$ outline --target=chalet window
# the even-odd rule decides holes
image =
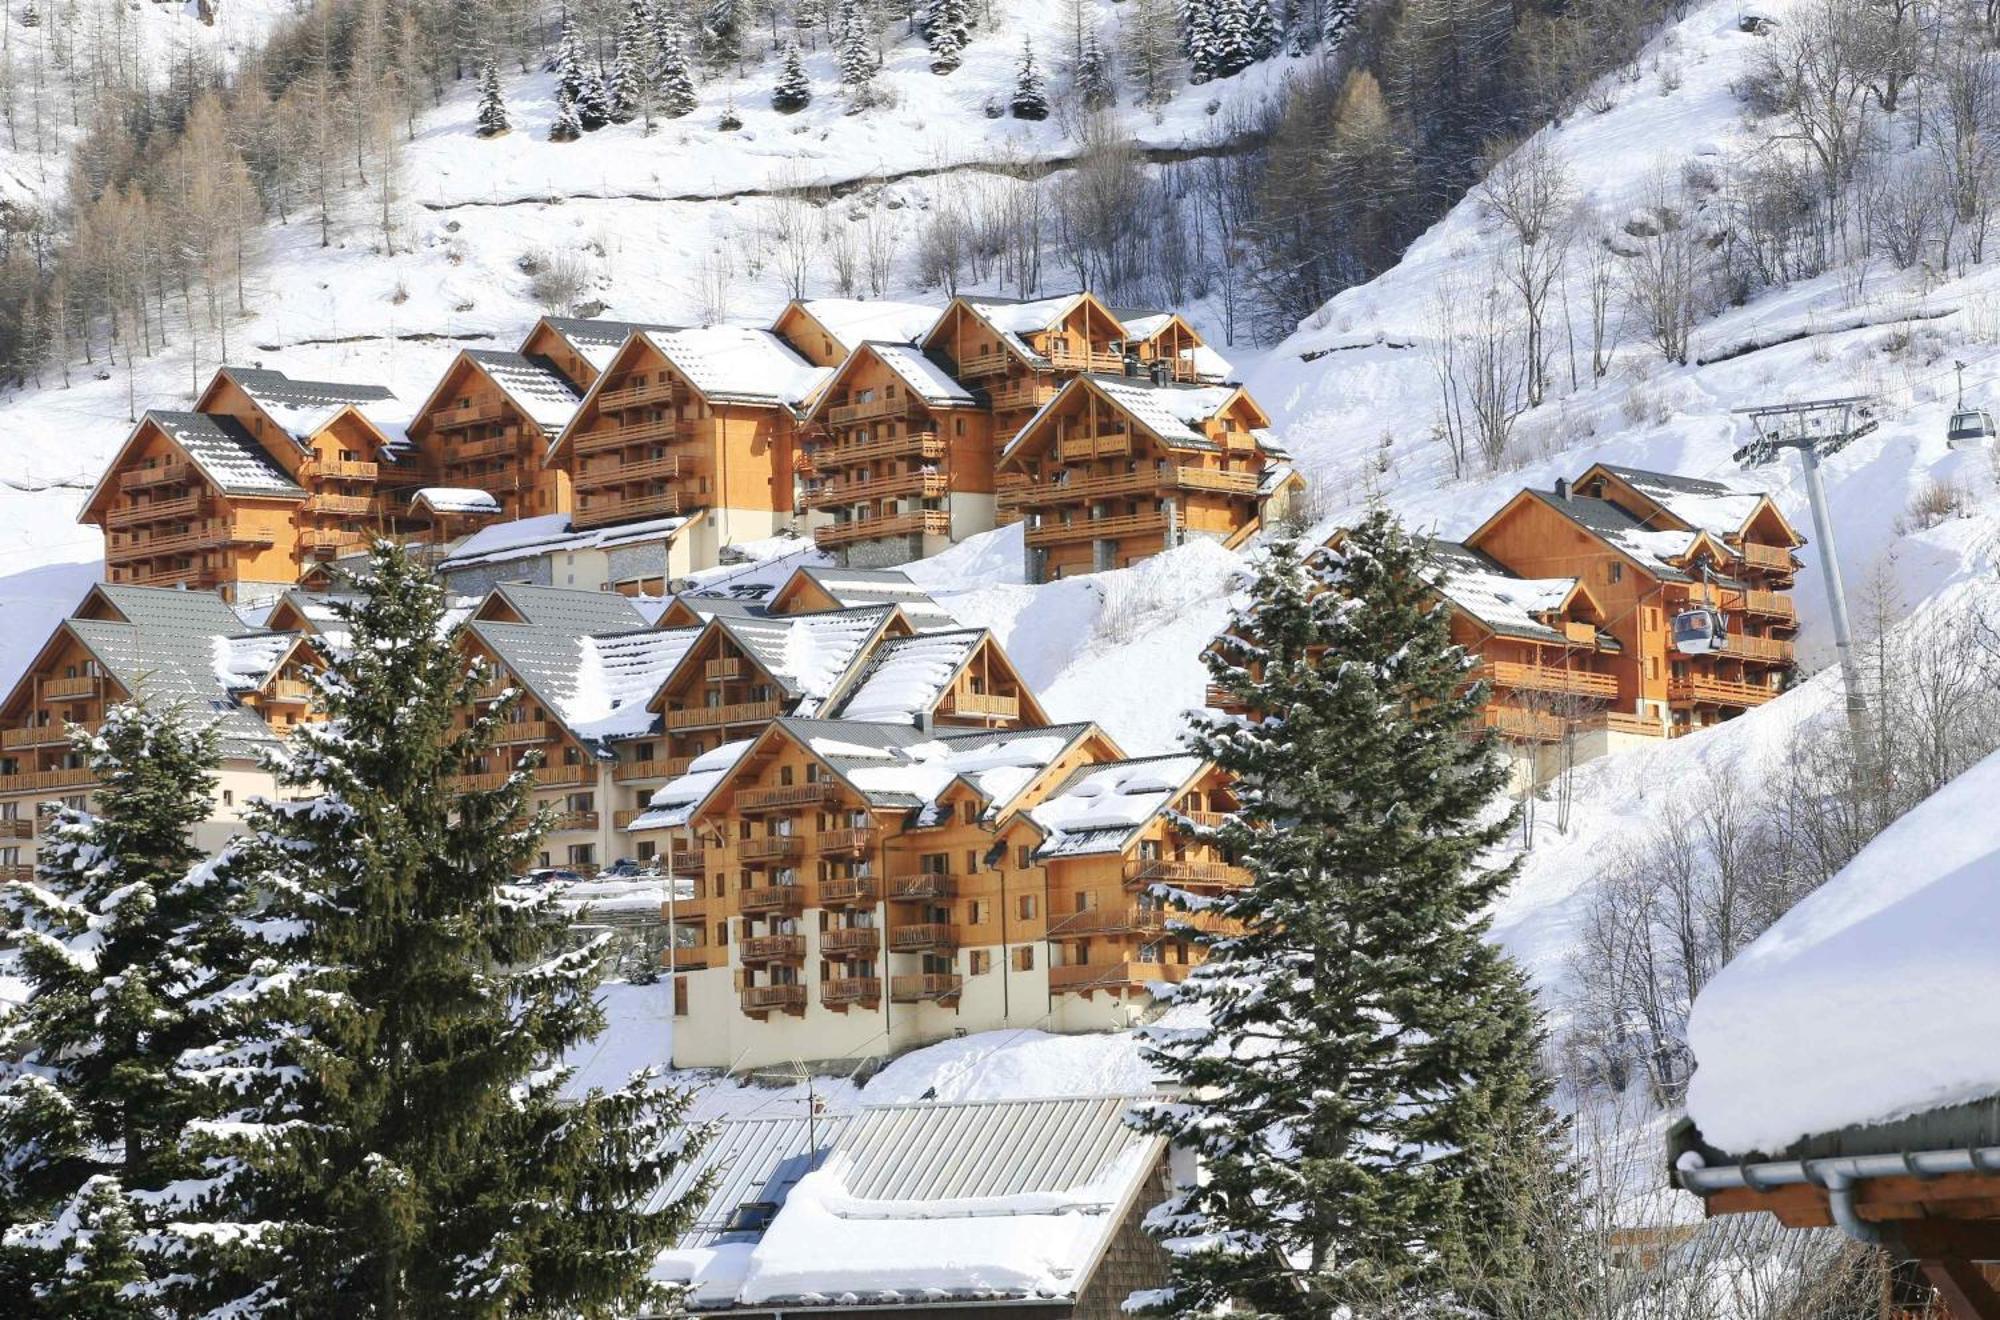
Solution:
[[[726,920],[716,923],[715,928],[714,943],[720,947],[726,947],[728,943],[728,924]]]
[[[819,776],[819,766],[815,763],[809,763],[806,767],[806,783],[814,783],[818,782]]]
[[[1097,905],[1095,891],[1080,891],[1074,895],[1075,911],[1079,913],[1094,911]]]
[[[751,832],[751,822],[747,818],[738,820],[739,839],[748,839],[752,837]]]
[[[1021,844],[1016,846],[1015,853],[1015,865],[1017,869],[1026,870],[1032,865],[1032,849],[1030,845]]]
[[[780,786],[791,786],[794,780],[793,769],[790,765],[780,767],[780,776],[779,780]]]
[[[977,850],[968,849],[965,854],[965,874],[970,875],[976,874],[979,869],[979,855]]]
[[[1622,582],[1624,565],[1619,561],[1613,560],[1609,565],[1607,571],[1608,580],[1613,583]]]
[[[675,976],[673,986],[673,1012],[675,1016],[686,1016],[688,1012],[688,984],[686,976]]]
[[[646,742],[637,744],[634,748],[634,759],[641,762],[651,762],[654,758],[654,744]]]
[[[919,860],[920,873],[926,875],[943,875],[949,873],[949,859],[947,854],[941,853],[923,854]]]
[[[571,865],[579,865],[586,866],[594,864],[594,844],[573,844],[568,847],[568,858]]]
[[[964,822],[969,824],[976,823],[979,817],[979,804],[974,801],[966,801],[961,804],[961,815]]]
[[[657,846],[652,840],[638,842],[636,846],[637,857],[642,860],[649,860],[657,856]]]
[[[1012,962],[1015,970],[1025,972],[1034,970],[1035,965],[1034,948],[1030,946],[1023,946],[1014,950],[1012,954]]]
[[[1037,896],[1031,894],[1017,896],[1017,914],[1020,920],[1033,920],[1037,915],[1038,909]]]
[[[967,924],[976,925],[983,925],[988,921],[989,905],[986,900],[971,900],[968,904]]]
[[[975,950],[969,954],[969,974],[976,976],[988,974],[991,970],[991,956],[990,951],[982,950]]]

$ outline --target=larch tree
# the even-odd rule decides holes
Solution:
[[[1150,105],[1170,99],[1176,81],[1181,29],[1174,0],[1127,0],[1126,13],[1120,26],[1123,63],[1127,76],[1138,84],[1142,101]]]
[[[100,781],[95,813],[67,807],[46,818],[35,879],[0,889],[29,998],[0,1022],[0,1212],[8,1223],[0,1263],[12,1315],[151,1315],[189,1299],[182,1258],[190,1243],[176,1226],[211,1172],[187,1144],[191,1130],[220,1111],[221,1098],[187,1080],[181,1066],[187,1055],[211,1050],[225,1028],[211,1009],[255,943],[246,889],[204,860],[191,834],[211,813],[219,744],[214,728],[179,705],[140,701],[113,707],[96,733],[77,733],[77,746]]]
[[[1544,1030],[1523,973],[1487,938],[1487,911],[1515,870],[1486,860],[1513,824],[1495,805],[1508,774],[1479,718],[1484,697],[1436,599],[1427,547],[1378,509],[1327,550],[1276,544],[1260,565],[1248,602],[1207,657],[1212,682],[1249,715],[1194,718],[1191,744],[1234,777],[1237,807],[1218,827],[1196,829],[1250,872],[1248,885],[1202,896],[1169,889],[1156,896],[1214,919],[1185,932],[1207,958],[1171,996],[1203,1025],[1155,1032],[1147,1053],[1183,1098],[1150,1105],[1144,1123],[1198,1154],[1203,1180],[1178,1190],[1147,1221],[1171,1252],[1171,1286],[1149,1309],[1188,1318],[1237,1307],[1257,1316],[1460,1313],[1533,1269],[1525,1201],[1564,1176],[1546,1082],[1536,1067]]]
[[[493,57],[489,54],[481,64],[479,76],[479,100],[476,117],[478,137],[491,138],[506,134],[511,126],[502,95],[498,67]]]
[[[182,1070],[232,1097],[230,1109],[210,1133],[220,1172],[197,1230],[258,1264],[256,1289],[233,1301],[231,1315],[417,1317],[632,1314],[661,1300],[647,1277],[658,1251],[685,1227],[686,1202],[649,1215],[644,1205],[706,1136],[685,1122],[689,1097],[640,1072],[615,1092],[565,1096],[565,1053],[605,1030],[595,993],[614,954],[607,939],[575,944],[553,900],[523,896],[509,884],[535,856],[548,821],[531,807],[532,765],[521,763],[492,789],[463,786],[499,755],[492,740],[513,699],[474,710],[486,671],[463,654],[447,625],[444,589],[402,548],[380,545],[338,611],[349,641],[315,685],[324,721],[298,725],[275,768],[284,797],[253,804],[225,865],[255,880],[274,951],[228,988],[229,1027],[221,1048],[183,1056]]]
[[[806,108],[812,99],[811,84],[804,67],[801,52],[795,41],[786,46],[771,100],[772,107],[782,113],[791,114]]]
[[[1031,38],[1024,36],[1021,60],[1017,66],[1014,85],[1009,104],[1010,112],[1014,118],[1031,121],[1046,120],[1049,112],[1045,81],[1035,61]]]

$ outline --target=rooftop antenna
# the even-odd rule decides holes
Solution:
[[[1802,464],[1822,568],[1845,691],[1847,717],[1859,760],[1866,766],[1872,755],[1870,720],[1854,648],[1831,519],[1821,471],[1821,461],[1878,428],[1879,422],[1872,414],[1873,400],[1867,396],[1847,396],[1803,402],[1767,405],[1735,410],[1751,419],[1757,437],[1734,453],[1734,459],[1748,467],[1775,463],[1786,449],[1798,450]]]

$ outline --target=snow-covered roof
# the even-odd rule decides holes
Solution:
[[[1561,640],[1561,635],[1540,617],[1561,608],[1578,583],[1576,578],[1522,578],[1482,553],[1458,543],[1434,540],[1429,544],[1440,569],[1436,585],[1447,600],[1495,632],[1544,640]]]
[[[1708,531],[1718,537],[1734,537],[1744,529],[1766,498],[1761,492],[1738,489],[1720,482],[1603,463],[1603,467],[1692,527]]]
[[[303,499],[306,493],[237,420],[229,416],[177,411],[149,410],[144,416],[177,444],[224,494],[270,498]]]
[[[435,513],[455,515],[497,515],[503,510],[496,496],[484,490],[472,488],[438,487],[425,487],[417,490],[411,498],[412,508],[421,506]]]
[[[793,616],[717,616],[711,624],[721,628],[777,682],[789,698],[805,698],[803,714],[813,713],[810,707],[832,694],[869,640],[876,636],[892,612],[893,606],[873,606],[858,609],[825,611]]]
[[[970,407],[976,403],[974,395],[917,347],[907,344],[871,342],[869,347],[913,395],[934,406],[945,407],[953,406]]]
[[[931,711],[987,635],[985,629],[963,629],[892,639],[877,648],[862,676],[830,714],[839,719],[910,724]]]
[[[1012,335],[1023,335],[1042,332],[1054,327],[1067,317],[1085,295],[1081,291],[1026,301],[981,296],[968,297],[965,303],[997,330]]]
[[[901,608],[911,623],[921,631],[958,628],[959,622],[935,600],[926,589],[916,584],[902,569],[862,569],[804,565],[794,572],[811,581],[845,608],[893,604]],[[689,598],[689,604],[698,609],[703,607],[703,598]]]
[[[466,358],[477,365],[506,395],[509,400],[551,437],[566,427],[582,398],[569,380],[543,360],[518,353],[493,350],[465,350]]]
[[[226,367],[228,377],[286,432],[303,445],[343,411],[351,407],[395,443],[403,439],[409,412],[386,386],[341,382],[293,379],[277,369]]]
[[[799,306],[830,333],[842,347],[851,350],[865,341],[887,341],[908,344],[920,339],[938,320],[942,310],[935,305],[889,300],[869,300],[842,298],[812,298],[799,300]]]
[[[1707,1144],[1734,1154],[1777,1154],[1803,1138],[1888,1122],[1977,1101],[1985,1114],[2000,1091],[2000,1060],[1989,1045],[2000,1030],[2000,943],[1993,935],[1993,895],[2000,890],[2000,833],[1994,826],[1994,804],[2000,801],[2000,753],[1980,762],[1883,831],[1834,877],[1778,919],[1701,990],[1688,1021],[1688,1040],[1698,1064],[1686,1103]]]
[[[1127,333],[1128,338],[1142,341],[1151,338],[1169,325],[1175,318],[1174,312],[1148,309],[1114,308],[1113,312]]]
[[[702,632],[696,627],[580,637],[578,641],[579,657],[576,684],[562,714],[566,724],[581,737],[603,739],[641,736],[657,730],[659,718],[647,705]]]
[[[1206,383],[1218,383],[1231,379],[1235,374],[1235,369],[1231,361],[1209,345],[1203,344],[1178,351],[1177,360],[1190,363],[1197,380]]]
[[[741,1207],[754,1203],[781,1205],[797,1182],[820,1163],[851,1121],[845,1114],[783,1114],[725,1119],[716,1125],[711,1137],[695,1157],[683,1163],[645,1205],[647,1213],[657,1213],[680,1202],[707,1178],[713,1180],[675,1245],[679,1249],[701,1248],[728,1241],[755,1241],[760,1232],[743,1228],[738,1221]]]
[[[233,693],[251,691],[261,687],[298,640],[297,633],[251,633],[234,636],[216,636],[212,638],[211,654],[214,676],[224,689]]]
[[[685,328],[675,325],[595,318],[544,316],[543,321],[559,335],[587,362],[596,370],[603,371],[630,335],[639,332],[669,333]]]
[[[711,326],[664,334],[648,333],[646,337],[690,384],[709,400],[798,407],[813,396],[831,375],[832,369],[812,365],[771,331],[737,326]]]
[[[663,518],[576,531],[571,529],[570,514],[538,515],[485,526],[461,540],[439,564],[440,571],[448,572],[478,565],[541,557],[548,554],[607,548],[650,540],[670,541],[690,520],[684,517]]]
[[[1045,858],[1122,852],[1139,830],[1170,804],[1176,795],[1206,764],[1198,755],[1179,754],[1103,763],[1080,768],[1028,814],[1046,835],[1036,855]]]
[[[1201,424],[1215,417],[1238,391],[1235,387],[1217,385],[1155,384],[1147,377],[1088,374],[1071,379],[1008,441],[1002,456],[1014,454],[1047,416],[1065,405],[1072,391],[1094,388],[1166,445],[1214,451],[1220,446],[1208,437]],[[1262,431],[1253,433],[1261,448],[1264,444]]]
[[[578,736],[586,739],[620,736],[625,732],[646,733],[654,718],[644,711],[644,696],[637,712],[626,707],[634,688],[644,683],[649,663],[661,659],[654,647],[671,650],[675,632],[645,632],[646,619],[627,597],[612,593],[508,583],[494,589],[493,595],[504,601],[524,622],[475,619],[465,626],[541,701],[546,710]],[[597,638],[621,638],[628,634],[669,639],[660,643],[613,641],[600,651]]]
[[[695,757],[686,772],[656,790],[649,800],[645,811],[629,823],[627,829],[635,831],[684,827],[752,745],[752,738],[725,743]]]
[[[1028,1300],[1053,1302],[1077,1297],[1088,1285],[1116,1230],[1143,1193],[1164,1149],[1163,1139],[1126,1122],[1135,1097],[1106,1096],[877,1106],[857,1111],[814,1169],[794,1181],[767,1178],[757,1186],[779,1192],[779,1209],[762,1233],[731,1245],[719,1237],[705,1247],[671,1249],[662,1255],[658,1275],[694,1283],[698,1307]],[[797,1150],[798,1141],[745,1135],[740,1142]],[[781,1165],[781,1154],[748,1163]]]
[[[1537,490],[1531,493],[1565,516],[1619,550],[1661,579],[1669,581],[1689,581],[1689,575],[1671,563],[1690,549],[1699,533],[1652,528],[1619,506],[1608,501],[1580,495],[1571,490],[1568,494]]]

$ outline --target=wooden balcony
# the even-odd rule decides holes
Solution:
[[[27,883],[35,880],[35,866],[27,863],[0,863],[0,883]]]
[[[594,403],[600,411],[614,411],[632,407],[669,403],[685,392],[677,379],[671,378],[663,381],[642,382],[599,391]]]
[[[907,1003],[955,999],[962,993],[963,977],[953,974],[924,974],[891,977],[891,997],[894,1002]]]
[[[495,726],[493,741],[496,745],[536,744],[547,741],[555,735],[552,724],[545,720],[523,720],[506,722]]]
[[[812,453],[816,470],[827,470],[890,458],[911,458],[921,460],[935,460],[943,456],[946,446],[944,439],[932,430],[906,432],[900,435],[851,440],[843,438],[832,444],[814,445]]]
[[[1181,464],[1170,464],[1163,467],[1148,467],[1134,472],[1076,476],[1069,479],[1013,486],[1001,495],[1001,502],[1011,509],[1055,505],[1133,494],[1166,494],[1178,490],[1196,490],[1248,497],[1256,493],[1260,476],[1245,470],[1226,471]]]
[[[790,934],[778,934],[747,937],[738,942],[738,960],[746,965],[776,961],[799,962],[806,956],[806,943],[804,935]]]
[[[96,785],[95,773],[87,768],[66,768],[49,770],[27,771],[9,775],[0,775],[0,795],[10,795],[18,793],[57,791],[67,789],[89,789]]]
[[[1072,913],[1050,919],[1046,933],[1049,940],[1078,939],[1109,935],[1152,934],[1165,932],[1170,915],[1177,920],[1185,920],[1192,915],[1187,913],[1171,914],[1159,906],[1131,904]]]
[[[820,946],[822,954],[828,957],[850,958],[874,956],[879,950],[881,941],[881,932],[875,928],[865,927],[830,928],[821,935]]]
[[[959,879],[956,875],[924,872],[911,875],[895,877],[889,881],[889,898],[893,901],[915,901],[948,900],[956,897],[959,889]]]
[[[43,725],[34,725],[0,731],[0,750],[10,751],[28,748],[62,745],[69,741],[66,723],[58,721]]]
[[[1032,547],[1073,542],[1146,536],[1165,536],[1169,527],[1168,515],[1162,510],[1148,513],[1097,518],[1085,518],[1066,523],[1044,522],[1028,527],[1025,542]]]
[[[203,590],[219,585],[222,579],[221,574],[209,565],[192,565],[184,568],[172,565],[150,569],[139,569],[132,563],[112,561],[107,564],[107,580],[116,584],[147,586],[182,586]]]
[[[883,499],[902,498],[937,499],[949,493],[951,480],[942,474],[916,472],[856,481],[828,480],[808,489],[804,501],[809,508],[824,509]]]
[[[818,887],[819,904],[824,907],[835,907],[853,905],[871,905],[878,901],[879,890],[874,878],[865,876],[831,878],[820,881]]]
[[[1057,370],[1111,374],[1122,374],[1124,370],[1124,358],[1122,354],[1092,347],[1063,345],[1051,345],[1043,354]]]
[[[1057,384],[1024,377],[992,388],[988,391],[989,406],[996,412],[1038,409],[1054,398],[1060,388]]]
[[[1745,613],[1793,622],[1796,622],[1796,606],[1789,593],[1753,589],[1740,592],[1741,608]]]
[[[609,461],[595,461],[587,464],[575,475],[574,484],[578,491],[593,490],[631,482],[676,479],[681,475],[683,463],[679,456],[670,455],[627,462]]]
[[[802,1013],[806,1004],[806,987],[802,985],[745,986],[739,993],[740,1008],[744,1013],[760,1017],[774,1011]]]
[[[370,481],[376,480],[379,473],[378,463],[364,461],[337,459],[317,459],[307,461],[302,471],[303,476],[325,479],[340,479]]]
[[[121,489],[128,490],[157,485],[185,482],[197,478],[198,472],[190,462],[175,460],[130,469],[119,475],[118,484]]]
[[[778,786],[743,791],[735,794],[736,809],[745,813],[779,809],[814,806],[835,800],[839,791],[837,785],[830,780],[810,783]]]
[[[822,832],[816,836],[816,849],[821,855],[842,856],[853,856],[865,854],[875,846],[880,833],[874,826],[835,829]]]
[[[1615,676],[1581,669],[1547,666],[1505,661],[1489,661],[1479,667],[1479,675],[1498,689],[1538,691],[1614,700],[1619,692]]]
[[[896,395],[838,405],[828,409],[827,420],[830,425],[839,426],[885,417],[901,416],[914,410],[919,401],[909,395]]]
[[[803,856],[806,840],[802,834],[773,834],[738,841],[736,848],[739,860],[746,865],[763,865],[796,861]]]
[[[595,831],[599,829],[601,818],[598,812],[593,810],[589,811],[577,810],[558,813],[552,819],[551,828],[552,832]]]
[[[268,704],[306,704],[313,698],[314,685],[305,679],[293,678],[277,678],[268,683],[263,690],[263,699]]]
[[[882,983],[878,977],[842,977],[828,979],[821,984],[821,1001],[824,1006],[840,1012],[854,1005],[874,1006],[880,1003]]]
[[[41,696],[47,700],[70,699],[93,696],[103,681],[100,675],[84,674],[72,676],[52,677],[41,682]]]
[[[1123,457],[1132,453],[1134,437],[1128,432],[1090,433],[1059,436],[1053,453],[1057,462],[1067,464],[1104,458]]]
[[[1016,720],[1020,714],[1021,699],[1016,696],[954,690],[947,695],[940,714]]]
[[[482,459],[514,456],[520,446],[519,433],[511,428],[503,434],[459,441],[450,447],[445,457],[446,469],[463,468],[466,464]],[[472,483],[483,485],[490,481],[490,476],[483,478],[474,473]]]
[[[370,515],[374,509],[374,501],[370,496],[327,493],[321,492],[309,496],[303,507],[306,512],[315,514],[348,515]]]
[[[596,775],[594,766],[582,764],[566,765],[544,765],[534,772],[537,788],[574,787],[595,783]]]
[[[1100,991],[1123,993],[1141,992],[1151,982],[1182,982],[1192,969],[1190,964],[1147,962],[1140,961],[1057,966],[1049,968],[1049,985],[1052,993],[1075,993],[1088,994]]]
[[[695,434],[695,422],[670,417],[621,425],[597,425],[572,437],[571,445],[578,455],[599,454],[641,445],[664,444],[678,444]]]
[[[167,534],[142,537],[128,536],[121,541],[115,537],[108,548],[108,556],[121,560],[143,559],[201,549],[233,545],[271,545],[275,543],[275,533],[267,530],[255,531],[245,528],[239,529],[228,519],[210,519],[178,527]]]
[[[742,677],[745,669],[744,663],[740,657],[722,657],[705,662],[703,672],[705,679],[711,681],[727,681]]]
[[[614,782],[628,782],[671,779],[686,773],[692,757],[676,757],[625,761],[620,762],[615,766],[613,774]]]
[[[1160,883],[1183,885],[1236,887],[1251,883],[1250,873],[1244,868],[1223,862],[1164,859],[1144,859],[1127,863],[1124,868],[1124,883],[1129,887]]]
[[[367,532],[349,529],[305,529],[298,534],[298,543],[301,549],[311,552],[337,553],[366,544],[370,538]]]
[[[690,707],[666,712],[666,726],[670,731],[723,727],[739,724],[761,722],[777,718],[783,711],[783,702],[776,700]]]
[[[601,496],[593,497],[587,506],[580,504],[572,514],[572,526],[584,528],[644,517],[676,517],[682,512],[683,500],[679,491],[666,491],[620,498]]]
[[[1704,704],[1734,707],[1755,707],[1777,696],[1777,690],[1767,685],[1746,683],[1692,674],[1681,678],[1669,678],[1668,699],[1673,704]]]
[[[947,535],[949,531],[949,514],[941,510],[925,510],[912,513],[865,519],[854,519],[816,528],[814,535],[816,545],[823,548],[906,535]]]
[[[0,840],[28,840],[34,837],[34,821],[32,817],[0,818]]]
[[[1233,814],[1228,812],[1185,810],[1172,813],[1187,821],[1190,826],[1210,830],[1220,829],[1232,819]]]
[[[1797,567],[1792,551],[1788,548],[1750,543],[1746,543],[1736,548],[1745,565],[1749,567],[1788,574],[1795,572]]]
[[[705,873],[708,850],[701,848],[677,848],[672,851],[672,856],[664,861],[671,875],[682,877],[701,877]]]
[[[1787,639],[1756,637],[1730,632],[1722,653],[1730,657],[1777,664],[1793,664],[1796,658],[1796,644]]]
[[[1561,717],[1545,712],[1529,710],[1509,705],[1488,703],[1481,712],[1483,726],[1497,730],[1503,737],[1526,741],[1549,742],[1561,741],[1565,732],[1565,722]]]
[[[197,492],[172,499],[142,503],[127,504],[111,509],[105,519],[106,527],[120,528],[160,521],[186,521],[204,513],[208,500],[205,492]]]
[[[889,949],[894,952],[925,952],[929,951],[948,952],[956,950],[959,943],[959,932],[957,926],[941,923],[919,923],[897,927],[889,933]]]
[[[758,886],[738,891],[737,900],[739,911],[746,915],[797,915],[804,908],[804,887],[799,884]]]
[[[985,352],[970,354],[958,361],[954,374],[964,380],[988,376],[1005,372],[1020,360],[1010,351],[1000,348]]]
[[[505,419],[509,414],[509,406],[505,401],[497,398],[458,407],[437,410],[430,415],[432,430],[443,431]]]
[[[643,809],[634,808],[614,810],[612,818],[613,830],[623,831],[629,828],[633,821],[643,814]]]

